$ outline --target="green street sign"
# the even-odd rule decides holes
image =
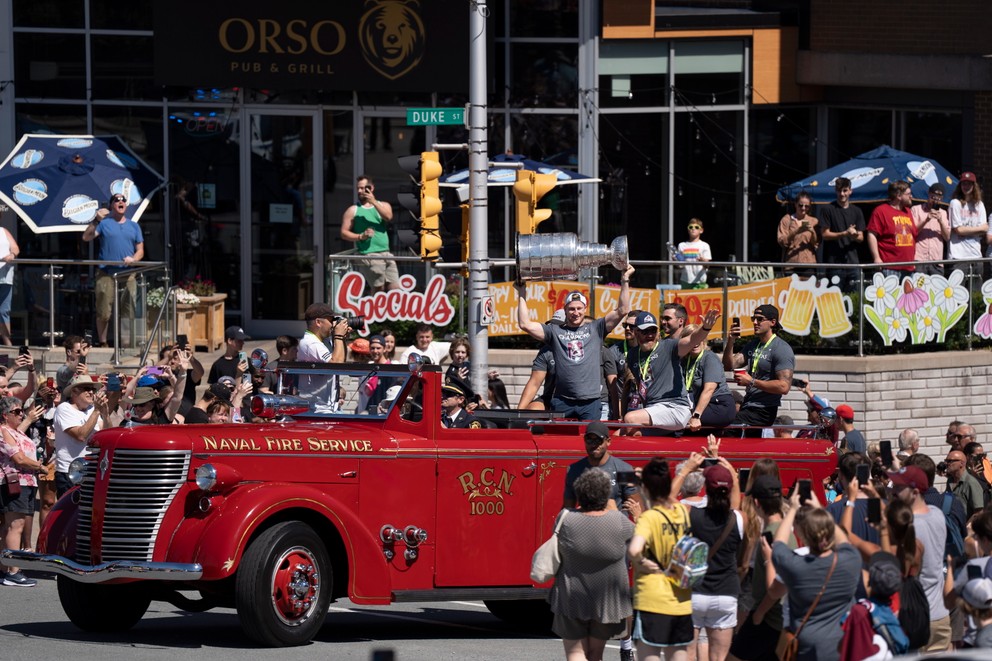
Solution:
[[[465,125],[465,108],[409,108],[406,112],[407,126],[451,125]]]

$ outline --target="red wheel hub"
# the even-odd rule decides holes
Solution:
[[[320,579],[315,559],[310,550],[304,547],[294,547],[283,552],[275,564],[272,579],[272,596],[274,611],[285,624],[297,626],[309,620],[317,604],[320,587]]]

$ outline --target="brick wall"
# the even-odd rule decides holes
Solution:
[[[992,12],[988,11],[988,0],[947,0],[943,2],[910,3],[893,0],[812,0],[810,20],[811,50],[844,52],[912,54],[986,54],[989,50],[989,35],[992,30]]]

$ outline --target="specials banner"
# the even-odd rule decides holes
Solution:
[[[555,311],[562,308],[567,294],[572,291],[581,291],[588,299],[589,285],[572,281],[527,281],[527,302],[531,320],[543,323],[551,319]],[[517,320],[517,297],[513,281],[489,284],[489,294],[495,302],[493,320],[488,327],[489,336],[500,336],[521,335]],[[618,306],[619,299],[619,287],[601,286],[596,288],[595,299],[590,302],[588,315],[600,319]],[[660,308],[660,291],[653,289],[643,289],[631,288],[631,309],[647,310],[657,312]],[[619,323],[616,328],[611,330],[609,337],[623,340],[622,328]]]
[[[181,0],[156,0],[154,7],[155,80],[160,85],[368,91],[417,91],[441,89],[453,92],[468,92],[468,24],[470,4],[457,0],[378,0],[327,2],[307,0],[212,2]]]

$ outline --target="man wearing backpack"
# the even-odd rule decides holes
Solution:
[[[942,511],[937,507],[927,504],[923,497],[929,486],[925,472],[914,466],[907,466],[897,471],[890,472],[889,476],[892,483],[892,497],[909,505],[913,511],[916,536],[925,549],[944,549],[946,545],[947,529]],[[925,652],[947,651],[951,644],[951,633],[950,613],[944,603],[943,591],[945,561],[942,553],[924,553],[918,578],[930,608],[930,637]]]

